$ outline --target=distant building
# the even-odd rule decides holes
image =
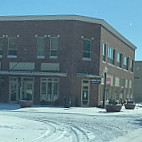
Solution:
[[[134,93],[135,101],[138,102],[142,102],[142,61],[135,61],[135,65],[134,76],[135,80],[134,81]]]
[[[64,103],[64,98],[68,98],[72,101],[72,106],[97,106],[102,104],[104,89],[104,75],[103,71],[106,66],[108,69],[107,75],[106,100],[113,98],[114,99],[119,99],[119,95],[121,92],[123,100],[127,98],[127,94],[133,94],[134,75],[133,71],[135,52],[136,47],[129,41],[107,23],[104,20],[74,15],[54,15],[52,16],[14,16],[0,17],[0,102],[13,103],[18,103],[19,100],[24,99],[29,99],[33,100],[34,104],[63,105]],[[102,77],[102,84],[97,84],[93,81]]]

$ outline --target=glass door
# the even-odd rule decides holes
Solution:
[[[42,79],[41,80],[41,93],[40,100],[43,101],[48,101],[53,102],[57,100],[58,98],[58,94],[59,90],[58,86],[59,88],[59,79],[52,78],[48,79],[50,78],[44,79],[46,78]]]
[[[18,86],[19,88],[18,79],[17,77],[11,77],[9,83],[10,81],[9,88],[9,101],[12,102],[17,102],[19,99],[19,91]]]
[[[22,80],[21,93],[20,99],[29,100],[33,100],[33,79],[31,78],[23,78]]]
[[[58,86],[57,82],[53,81],[55,80],[49,79],[48,78],[47,89],[47,96],[48,100],[52,102],[56,100],[58,96],[57,97],[58,93],[57,95]]]
[[[90,91],[90,81],[86,79],[87,80],[82,80],[82,84],[81,97],[81,102],[82,106],[88,106],[89,104],[89,97],[90,93],[89,95]]]

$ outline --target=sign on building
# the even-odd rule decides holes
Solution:
[[[111,82],[111,78],[106,78],[106,86],[110,86]]]
[[[101,84],[101,77],[95,77],[90,79],[91,83],[96,84]]]

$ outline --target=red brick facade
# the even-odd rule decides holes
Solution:
[[[76,16],[51,16],[47,17],[37,16],[38,18],[36,20],[36,16],[30,16],[26,17],[0,17],[0,36],[3,40],[2,56],[0,58],[1,67],[0,74],[1,80],[0,101],[8,103],[14,102],[18,102],[24,89],[23,88],[30,83],[32,84],[32,99],[35,104],[49,104],[64,105],[64,97],[68,97],[71,98],[72,106],[98,106],[101,102],[102,85],[94,84],[90,82],[90,78],[97,76],[102,78],[102,73],[105,66],[108,68],[108,74],[113,76],[112,92],[111,93],[113,98],[115,98],[115,84],[115,76],[121,79],[128,80],[128,85],[130,81],[132,85],[124,86],[124,93],[126,98],[126,92],[133,93],[133,73],[130,69],[130,60],[129,60],[128,64],[129,66],[128,70],[124,70],[122,65],[122,68],[117,68],[116,63],[116,55],[113,61],[115,61],[114,65],[110,65],[107,61],[102,61],[102,44],[106,43],[107,47],[110,46],[117,51],[121,53],[129,58],[134,61],[135,51],[136,48],[128,41],[119,34],[115,34],[115,30],[111,30],[108,25],[105,27],[106,23],[102,20],[97,21],[97,19],[90,18],[86,17]],[[18,38],[16,46],[17,48],[17,57],[8,57],[8,38],[15,36]],[[37,37],[45,37],[45,54],[44,58],[37,58]],[[50,58],[50,37],[58,37],[58,43],[57,58]],[[90,60],[84,60],[82,56],[83,56],[83,40],[86,39],[90,41]],[[48,69],[43,71],[41,68],[41,63],[49,63],[53,64],[55,63],[59,64],[59,69],[55,70]],[[54,79],[58,79],[59,81],[57,89],[58,93],[57,99],[51,99],[54,92],[54,86],[56,86],[56,80],[54,83]],[[48,95],[51,95],[49,100],[47,99],[45,94],[46,101],[42,102],[41,97],[42,92]],[[45,84],[46,91],[45,93],[41,86],[42,84],[44,87],[44,81],[40,82],[42,78],[49,79]],[[17,97],[16,95],[12,102],[10,98],[11,97],[12,89],[17,92]],[[83,89],[83,83],[84,85],[84,94],[86,98],[84,102],[82,101]],[[12,63],[17,63],[13,66],[19,68],[19,69],[10,68],[10,64],[13,65]],[[29,68],[21,63],[31,63]],[[11,77],[15,77],[15,81],[14,79],[13,83]],[[12,86],[12,84],[17,84],[17,87]],[[108,54],[106,49],[106,59]],[[49,89],[51,87],[52,91],[50,93]],[[53,81],[50,84],[50,78]],[[27,92],[30,90],[27,86]],[[85,92],[88,88],[88,94]],[[84,81],[87,79],[88,83]],[[27,83],[26,81],[27,77],[28,79]],[[30,68],[33,66],[33,69]],[[118,86],[121,88],[121,85]],[[117,90],[117,94],[119,93]]]

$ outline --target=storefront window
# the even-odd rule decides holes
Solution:
[[[40,100],[43,101],[52,101],[50,102],[55,101],[58,99],[59,89],[59,79],[49,78],[51,79],[47,78],[48,79],[43,78],[42,80],[41,78],[41,95]]]

